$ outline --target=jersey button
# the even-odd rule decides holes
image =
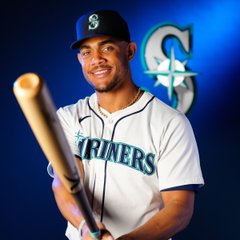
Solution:
[[[113,124],[114,120],[113,119],[109,119],[109,123],[112,124]]]

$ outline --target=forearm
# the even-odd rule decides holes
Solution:
[[[56,175],[55,177],[52,186],[56,202],[60,211],[66,220],[70,222],[74,227],[78,229],[79,226],[83,219],[83,217],[75,201],[73,196],[65,190],[65,188],[60,181]],[[109,240],[109,239],[113,240],[110,233],[106,230],[105,227],[102,223],[98,222],[97,224],[100,230],[101,229],[105,229],[105,230],[102,236],[101,237],[102,240]],[[81,229],[84,229],[85,234],[83,234],[83,239],[86,240],[92,240],[92,238],[85,222],[84,223]]]
[[[64,218],[77,228],[82,220],[83,218],[81,213],[76,203],[74,198],[66,189],[63,185],[58,176],[54,172],[54,179],[52,184],[52,188],[57,205]],[[78,166],[80,173],[82,179],[84,179],[84,172],[82,163],[80,159],[76,157],[76,162]]]
[[[179,201],[171,201],[166,207],[161,210],[151,218],[145,224],[131,232],[117,239],[118,240],[136,240],[134,239],[141,240],[168,240],[182,230],[188,225],[193,213],[193,200],[194,196],[190,196],[188,203]],[[194,195],[194,193],[190,194]]]
[[[55,177],[53,181],[52,186],[53,191],[56,202],[59,209],[64,218],[77,228],[82,219],[82,216],[76,203],[75,200],[71,194],[67,192],[65,188],[62,184],[57,176],[55,174]]]

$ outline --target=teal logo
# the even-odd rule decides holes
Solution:
[[[100,23],[99,18],[97,14],[91,14],[93,15],[89,16],[88,22],[89,26],[88,24],[89,31],[90,30],[96,29],[99,25],[99,21]]]
[[[187,66],[188,62],[192,57],[192,26],[190,25],[184,28],[172,23],[164,23],[156,26],[149,30],[144,39],[141,49],[141,58],[144,69],[144,73],[146,74],[155,81],[154,87],[164,86],[167,90],[167,97],[173,107],[185,113],[189,112],[193,104],[196,97],[196,78],[197,72],[193,71]]]
[[[78,131],[75,135],[75,142],[79,150],[80,156],[82,160],[86,160],[91,161],[92,159],[99,160],[108,161],[113,163],[120,164],[135,170],[139,171],[145,175],[152,175],[155,171],[155,154],[146,152],[142,149],[135,146],[120,142],[116,142],[110,141],[105,139],[91,138],[87,136],[83,136],[83,134]]]

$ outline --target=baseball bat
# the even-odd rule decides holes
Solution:
[[[80,173],[77,167],[76,160],[73,155],[64,133],[61,125],[56,113],[56,108],[53,101],[45,81],[37,74],[33,73],[27,73],[20,76],[14,83],[13,91],[16,98],[33,132],[38,142],[46,157],[51,163],[54,170],[57,174],[68,192],[73,195],[84,218],[92,236],[96,239],[100,239],[100,231],[94,219],[90,205],[80,177]]]

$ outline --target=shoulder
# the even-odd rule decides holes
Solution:
[[[161,100],[159,98],[148,92],[145,92],[146,99],[149,99],[149,109],[148,109],[150,116],[152,116],[153,123],[154,122],[156,122],[156,124],[167,125],[171,123],[179,124],[181,122],[188,122],[188,120],[184,113],[183,113],[176,109],[168,105]]]
[[[89,110],[90,102],[93,102],[95,97],[95,94],[93,94],[93,95],[85,97],[84,99],[79,99],[76,103],[68,105],[61,107],[57,110],[57,114],[60,116],[71,117],[77,116],[79,117],[83,115],[88,114]]]

